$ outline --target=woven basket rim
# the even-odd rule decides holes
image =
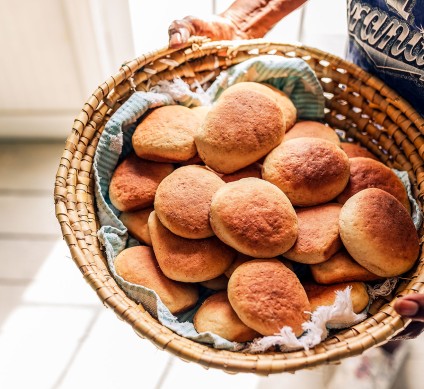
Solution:
[[[267,374],[296,370],[336,362],[343,358],[359,354],[368,348],[383,344],[405,328],[411,320],[400,317],[393,309],[394,299],[381,307],[373,316],[321,343],[312,349],[286,353],[280,352],[269,352],[261,354],[251,354],[214,349],[208,346],[183,338],[160,324],[141,306],[129,299],[109,274],[99,240],[96,235],[98,226],[96,218],[92,168],[95,150],[105,123],[127,93],[134,92],[134,83],[149,81],[153,70],[161,67],[159,60],[170,56],[179,63],[178,67],[164,69],[177,76],[179,67],[184,77],[192,70],[192,62],[214,55],[215,61],[221,60],[230,66],[233,59],[238,60],[238,55],[253,56],[274,51],[285,53],[295,52],[304,58],[311,56],[318,61],[327,62],[340,73],[342,79],[347,72],[359,81],[358,90],[365,93],[369,102],[375,104],[384,104],[386,119],[398,125],[405,139],[398,140],[393,134],[393,148],[399,142],[407,154],[406,160],[412,166],[408,171],[417,181],[415,186],[419,203],[424,197],[424,190],[422,186],[424,165],[422,161],[424,138],[424,119],[414,110],[412,106],[376,77],[369,74],[357,66],[334,55],[317,49],[299,44],[273,42],[262,39],[234,41],[212,41],[196,36],[180,49],[163,48],[140,56],[123,64],[117,73],[109,78],[94,91],[75,120],[71,133],[67,139],[57,172],[54,192],[56,217],[60,223],[62,234],[70,250],[72,258],[82,273],[84,278],[98,295],[104,305],[113,309],[118,316],[130,325],[139,336],[147,338],[159,348],[167,350],[185,360],[196,362],[206,367],[212,367],[232,372],[253,372],[259,374]],[[421,251],[417,268],[403,291],[404,294],[424,291],[423,259]]]

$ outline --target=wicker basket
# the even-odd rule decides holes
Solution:
[[[179,50],[164,49],[149,53],[124,64],[119,71],[96,89],[75,120],[72,132],[68,137],[57,174],[54,193],[56,214],[73,259],[85,278],[105,305],[114,310],[117,316],[129,324],[140,337],[148,339],[161,349],[166,350],[185,360],[197,362],[203,366],[222,369],[228,372],[253,372],[259,374],[268,374],[302,369],[335,362],[347,357],[360,354],[367,349],[384,343],[403,329],[409,322],[395,313],[392,307],[394,301],[377,300],[370,309],[374,315],[358,325],[332,336],[312,349],[287,353],[269,352],[259,355],[218,350],[179,336],[163,326],[142,307],[128,298],[111,277],[96,233],[99,227],[93,193],[93,159],[100,136],[108,119],[135,90],[147,90],[161,80],[180,77],[190,84],[195,81],[205,85],[215,78],[223,69],[261,54],[303,58],[314,70],[324,89],[326,98],[326,122],[334,128],[345,131],[348,138],[358,141],[376,155],[385,165],[408,171],[418,202],[422,205],[424,193],[424,121],[410,105],[382,82],[359,68],[337,57],[309,47],[269,42],[261,40],[212,42],[200,39],[195,39]],[[418,263],[409,277],[397,290],[396,295],[424,292],[423,256],[421,252]]]

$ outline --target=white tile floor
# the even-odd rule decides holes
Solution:
[[[192,363],[185,363],[165,352],[157,350],[151,343],[138,337],[127,324],[117,319],[113,312],[106,309],[82,277],[70,257],[66,244],[62,241],[59,227],[54,215],[53,192],[54,178],[64,143],[4,143],[0,144],[0,375],[0,389],[89,388],[111,389],[129,387],[148,389],[181,388],[197,388],[202,381],[221,388],[242,387],[246,389],[307,388],[325,388],[329,372],[328,368],[262,377],[249,374],[230,375],[218,370],[206,370]],[[398,389],[418,389],[423,387],[424,336],[411,342],[412,352],[394,387]]]

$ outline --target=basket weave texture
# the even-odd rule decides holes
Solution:
[[[377,299],[371,307],[372,316],[362,322],[327,339],[312,349],[304,351],[252,354],[220,350],[183,338],[163,326],[142,307],[127,297],[113,279],[106,264],[106,260],[96,233],[99,229],[94,198],[93,159],[100,136],[109,118],[135,90],[147,91],[161,80],[171,80],[179,76],[189,84],[198,83],[206,87],[225,68],[262,54],[302,58],[312,67],[323,87],[326,99],[325,120],[331,127],[344,131],[347,137],[362,144],[388,166],[408,172],[416,198],[421,208],[424,200],[424,119],[403,99],[381,81],[352,64],[330,54],[309,47],[258,40],[213,42],[194,38],[186,46],[176,50],[166,48],[146,54],[124,64],[118,73],[108,79],[94,91],[75,120],[71,133],[67,139],[56,177],[54,196],[56,214],[73,259],[84,277],[106,307],[113,309],[117,316],[129,324],[140,337],[149,339],[159,348],[170,352],[185,360],[231,372],[251,372],[264,375],[307,368],[335,362],[347,357],[357,355],[374,346],[383,344],[406,327],[410,321],[399,316],[393,309],[393,303],[398,296],[424,291],[424,275],[422,250],[416,266],[402,283],[390,300]]]

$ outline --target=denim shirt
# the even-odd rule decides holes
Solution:
[[[420,114],[424,117],[424,0],[348,0],[347,8],[348,16],[348,28],[349,36],[348,59],[370,73],[378,77],[411,104]]]

